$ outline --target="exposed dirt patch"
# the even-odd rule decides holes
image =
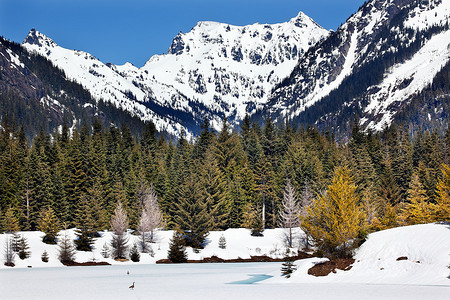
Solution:
[[[5,266],[13,267],[16,265],[14,263],[10,262],[8,263],[4,263]]]
[[[116,258],[115,261],[124,262],[130,261],[128,260],[130,259],[121,258]]]
[[[317,276],[326,276],[331,273],[331,272],[336,273],[336,269],[338,269],[346,271],[351,269],[353,264],[355,260],[353,259],[330,259],[332,260],[326,262],[320,263],[317,264],[308,270],[308,274],[310,275]]]
[[[85,262],[81,263],[77,262],[67,262],[63,263],[64,265],[69,266],[97,266],[106,265],[110,265],[110,263],[106,262],[94,262],[90,261],[92,262]]]
[[[200,260],[188,260],[187,263],[231,263],[254,262],[280,262],[284,261],[284,258],[272,258],[264,255],[262,256],[251,256],[251,258],[247,258],[245,259],[241,258],[231,259],[223,259],[216,256],[207,257]],[[298,252],[298,254],[292,257],[293,260],[297,260],[301,259],[310,258],[313,256],[309,254],[304,252]],[[162,259],[155,262],[158,264],[171,264],[172,262],[168,259]]]

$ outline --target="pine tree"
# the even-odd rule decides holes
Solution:
[[[228,199],[226,191],[226,182],[222,172],[220,170],[212,150],[207,150],[204,154],[204,158],[202,162],[199,179],[201,180],[201,185],[204,187],[208,213],[212,215],[214,219],[214,223],[213,225],[215,229],[224,228],[230,213],[230,203],[227,201]]]
[[[2,226],[3,230],[7,233],[13,233],[21,230],[20,229],[20,228],[18,220],[16,216],[15,215],[13,208],[10,206],[6,211],[2,221]]]
[[[128,239],[126,236],[126,231],[128,227],[128,218],[126,213],[123,207],[121,202],[119,201],[114,212],[114,214],[111,220],[111,227],[113,232],[113,236],[111,244],[112,248],[112,257],[115,259],[126,259],[128,247],[127,245]]]
[[[94,237],[98,233],[94,230],[95,222],[91,213],[91,207],[87,197],[83,196],[80,201],[79,208],[77,215],[77,228],[75,231],[77,237],[74,242],[78,251],[92,251],[92,245],[94,242]]]
[[[373,183],[369,183],[369,184],[362,192],[361,204],[365,214],[367,218],[367,224],[372,227],[372,223],[376,221],[377,219],[378,207],[379,203],[379,199],[376,193],[376,189],[374,184]]]
[[[139,262],[140,260],[140,256],[136,242],[131,249],[130,253],[130,257],[131,261],[135,262]]]
[[[49,256],[47,251],[45,249],[41,256],[41,260],[46,263],[49,261]]]
[[[276,226],[276,217],[274,213],[276,209],[275,205],[277,196],[275,190],[276,190],[275,183],[275,174],[273,170],[272,165],[269,158],[263,155],[260,161],[257,166],[256,176],[257,186],[258,195],[260,200],[261,206],[261,218],[262,228],[266,228],[267,222],[272,226]],[[272,204],[270,209],[268,204]]]
[[[294,141],[288,148],[285,159],[283,163],[284,175],[283,173],[284,178],[289,177],[293,186],[298,190],[302,190],[307,182],[311,191],[318,191],[322,190],[322,184],[324,175],[322,163],[319,158],[318,152],[313,148],[316,148],[312,144],[309,148],[305,142],[298,141]]]
[[[392,163],[392,168],[393,176],[397,185],[399,189],[400,195],[400,201],[404,201],[406,199],[408,187],[413,171],[412,147],[405,131],[399,131],[397,139],[391,147],[390,152],[391,157],[389,158]]]
[[[213,225],[213,220],[210,213],[208,211],[206,200],[205,192],[201,185],[201,182],[198,177],[192,174],[184,180],[184,184],[180,187],[180,191],[178,203],[176,203],[177,213],[174,219],[177,225],[183,233],[185,239],[186,245],[198,249],[202,249],[204,246],[204,242]]]
[[[156,149],[156,128],[154,123],[150,120],[146,125],[145,128],[141,141],[142,150],[146,153],[153,153]]]
[[[297,269],[296,265],[294,263],[293,259],[290,255],[289,247],[288,249],[287,247],[286,251],[283,264],[282,263],[281,272],[282,276],[285,276],[286,278],[290,278],[292,273]]]
[[[199,160],[203,159],[205,154],[208,149],[210,149],[215,140],[215,135],[213,131],[210,127],[210,122],[208,118],[209,117],[206,117],[201,125],[200,124],[201,131],[194,148],[193,151],[193,155],[194,159]]]
[[[361,146],[361,147],[354,150],[355,152],[353,155],[352,163],[353,162],[352,166],[353,174],[355,174],[355,182],[358,187],[358,191],[357,191],[360,196],[364,196],[364,191],[372,184],[376,183],[377,178],[375,169],[373,165],[369,154],[365,147]]]
[[[243,210],[243,220],[242,225],[246,228],[251,230],[251,235],[253,236],[262,237],[263,235],[264,229],[262,223],[261,215],[261,211],[254,203],[250,202],[248,202],[245,206]]]
[[[31,252],[29,250],[30,247],[29,247],[27,239],[22,235],[17,246],[17,250],[19,258],[22,260],[23,260],[30,257],[31,256]]]
[[[185,246],[184,241],[183,234],[177,230],[175,230],[171,239],[169,243],[168,259],[172,261],[174,263],[183,263],[187,261],[187,255]]]
[[[65,265],[73,263],[75,258],[75,248],[72,242],[72,240],[69,236],[67,232],[67,228],[66,230],[65,228],[64,233],[61,234],[60,240],[58,244],[59,248],[58,259]]]
[[[38,222],[38,229],[43,232],[44,232],[43,242],[49,244],[56,244],[57,235],[60,228],[59,220],[57,219],[53,210],[51,207],[47,207],[46,209],[42,209],[40,215]]]
[[[109,216],[105,206],[104,199],[104,187],[99,180],[94,182],[93,187],[88,189],[87,194],[83,197],[85,197],[89,204],[89,209],[90,213],[93,223],[93,228],[95,232],[109,228]]]
[[[321,195],[309,206],[307,217],[303,219],[302,226],[305,232],[311,236],[319,249],[328,255],[342,257],[350,256],[350,252],[357,244],[357,238],[362,228],[364,218],[358,205],[358,199],[356,193],[356,187],[350,174],[350,170],[346,167],[339,167],[335,172],[332,182],[325,194]]]
[[[219,239],[219,243],[218,245],[220,249],[226,249],[226,240],[224,235],[222,234],[220,238]]]
[[[81,199],[82,195],[86,193],[86,189],[88,185],[86,184],[87,180],[85,160],[84,157],[85,153],[82,152],[82,141],[78,130],[75,130],[68,151],[67,155],[67,160],[65,168],[66,174],[66,195],[67,193],[69,207],[71,211],[77,211],[78,204]],[[75,225],[75,221],[72,214],[72,218],[69,218],[69,223],[71,226]]]
[[[302,220],[306,219],[308,215],[308,208],[311,204],[313,200],[313,194],[310,187],[309,181],[305,181],[299,201],[299,224],[301,227]],[[305,249],[309,251],[310,245],[310,238],[308,234],[304,234],[302,238],[302,243]]]
[[[21,238],[20,234],[17,233],[17,232],[13,232],[15,233],[12,233],[12,239],[11,239],[13,247],[13,252],[14,250],[17,254],[19,247],[19,243]]]
[[[261,209],[255,208],[253,208],[251,216],[252,215],[253,217],[251,221],[251,236],[260,237],[264,236],[264,229],[263,222],[260,216],[261,214]]]

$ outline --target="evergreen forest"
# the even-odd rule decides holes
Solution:
[[[32,141],[28,141],[22,127],[16,128],[4,121],[0,133],[0,231],[43,230],[51,241],[61,228],[88,228],[93,232],[111,228],[111,220],[119,202],[128,217],[128,227],[138,231],[144,206],[142,194],[151,187],[162,213],[164,227],[184,232],[185,244],[201,249],[208,231],[244,227],[252,229],[252,233],[263,234],[264,228],[282,227],[280,215],[283,210],[283,194],[288,181],[304,210],[299,215],[303,221],[305,230],[318,242],[317,227],[320,222],[321,204],[333,200],[334,195],[349,193],[352,202],[343,215],[358,211],[355,235],[402,225],[449,220],[450,170],[450,129],[444,133],[422,130],[412,133],[405,128],[393,126],[375,134],[361,131],[355,120],[350,140],[345,143],[337,142],[333,135],[313,127],[296,129],[288,123],[280,127],[269,119],[261,126],[246,117],[238,130],[233,130],[224,118],[220,132],[213,131],[207,119],[202,123],[200,135],[194,140],[187,140],[183,132],[176,142],[158,134],[153,123],[148,123],[140,139],[134,138],[128,126],[106,128],[96,118],[91,126],[85,125],[72,131],[65,125],[59,133],[51,135],[42,130]],[[343,190],[335,189],[340,183]]]

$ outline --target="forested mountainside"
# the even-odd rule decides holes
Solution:
[[[23,126],[23,133],[29,141],[42,130],[46,133],[54,133],[64,125],[72,128],[80,128],[82,124],[92,125],[95,117],[105,126],[127,124],[138,135],[143,129],[145,125],[141,120],[118,108],[102,101],[97,101],[90,96],[92,95],[77,82],[67,79],[63,71],[54,66],[52,62],[38,54],[30,53],[19,44],[0,38],[0,115],[4,125],[8,126],[7,131],[11,126],[16,130]]]
[[[264,115],[268,109],[272,117],[279,121],[288,118],[297,124],[310,125],[314,124],[320,128],[333,130],[337,135],[347,135],[351,129],[352,118],[358,116],[362,127],[377,131],[393,123],[411,125],[415,131],[419,126],[445,129],[448,125],[448,108],[449,98],[448,63],[450,59],[450,34],[449,27],[450,5],[449,1],[435,0],[426,1],[420,0],[409,1],[399,0],[373,0],[367,2],[336,31],[332,33],[323,41],[315,45],[301,58],[296,68],[274,91],[267,104],[259,115]]]
[[[216,134],[205,120],[199,138],[191,143],[182,136],[175,144],[155,135],[155,127],[149,123],[140,142],[135,141],[128,126],[104,128],[95,118],[92,130],[86,125],[69,135],[67,126],[53,138],[42,130],[29,148],[22,130],[14,131],[4,123],[0,132],[0,204],[3,230],[19,230],[35,230],[42,227],[41,222],[51,215],[55,223],[97,230],[110,228],[110,221],[118,202],[122,204],[129,217],[131,228],[137,229],[143,207],[142,197],[151,189],[155,192],[167,228],[176,228],[197,237],[195,247],[200,247],[208,230],[241,227],[251,228],[257,232],[279,225],[284,190],[288,179],[297,192],[297,196],[303,209],[321,197],[331,182],[336,169],[347,168],[355,193],[350,200],[361,213],[365,226],[373,230],[424,221],[412,215],[435,203],[445,203],[450,175],[449,163],[450,129],[442,137],[435,131],[425,131],[411,140],[405,128],[392,127],[378,134],[364,134],[355,122],[350,143],[337,144],[331,134],[322,134],[315,128],[296,130],[290,126],[278,128],[269,120],[263,128],[246,117],[239,132],[231,132],[228,122],[224,121],[220,132]]]

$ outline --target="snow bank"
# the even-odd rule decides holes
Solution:
[[[404,284],[439,284],[450,285],[450,225],[436,224],[426,224],[395,228],[371,234],[369,238],[361,247],[355,256],[356,262],[353,267],[348,276],[354,277],[358,282],[375,283],[390,283],[393,281]],[[407,260],[396,260],[401,257],[407,257]]]
[[[387,284],[414,285],[440,285],[450,287],[450,225],[440,224],[425,224],[394,228],[370,234],[367,241],[357,250],[353,267],[348,271],[337,270],[336,274],[332,273],[325,277],[316,277],[307,274],[307,270],[316,263],[322,262],[324,259],[313,258],[305,260],[296,261],[297,269],[289,280],[278,275],[266,282],[279,283],[284,282],[289,283],[322,282],[337,283]]]

